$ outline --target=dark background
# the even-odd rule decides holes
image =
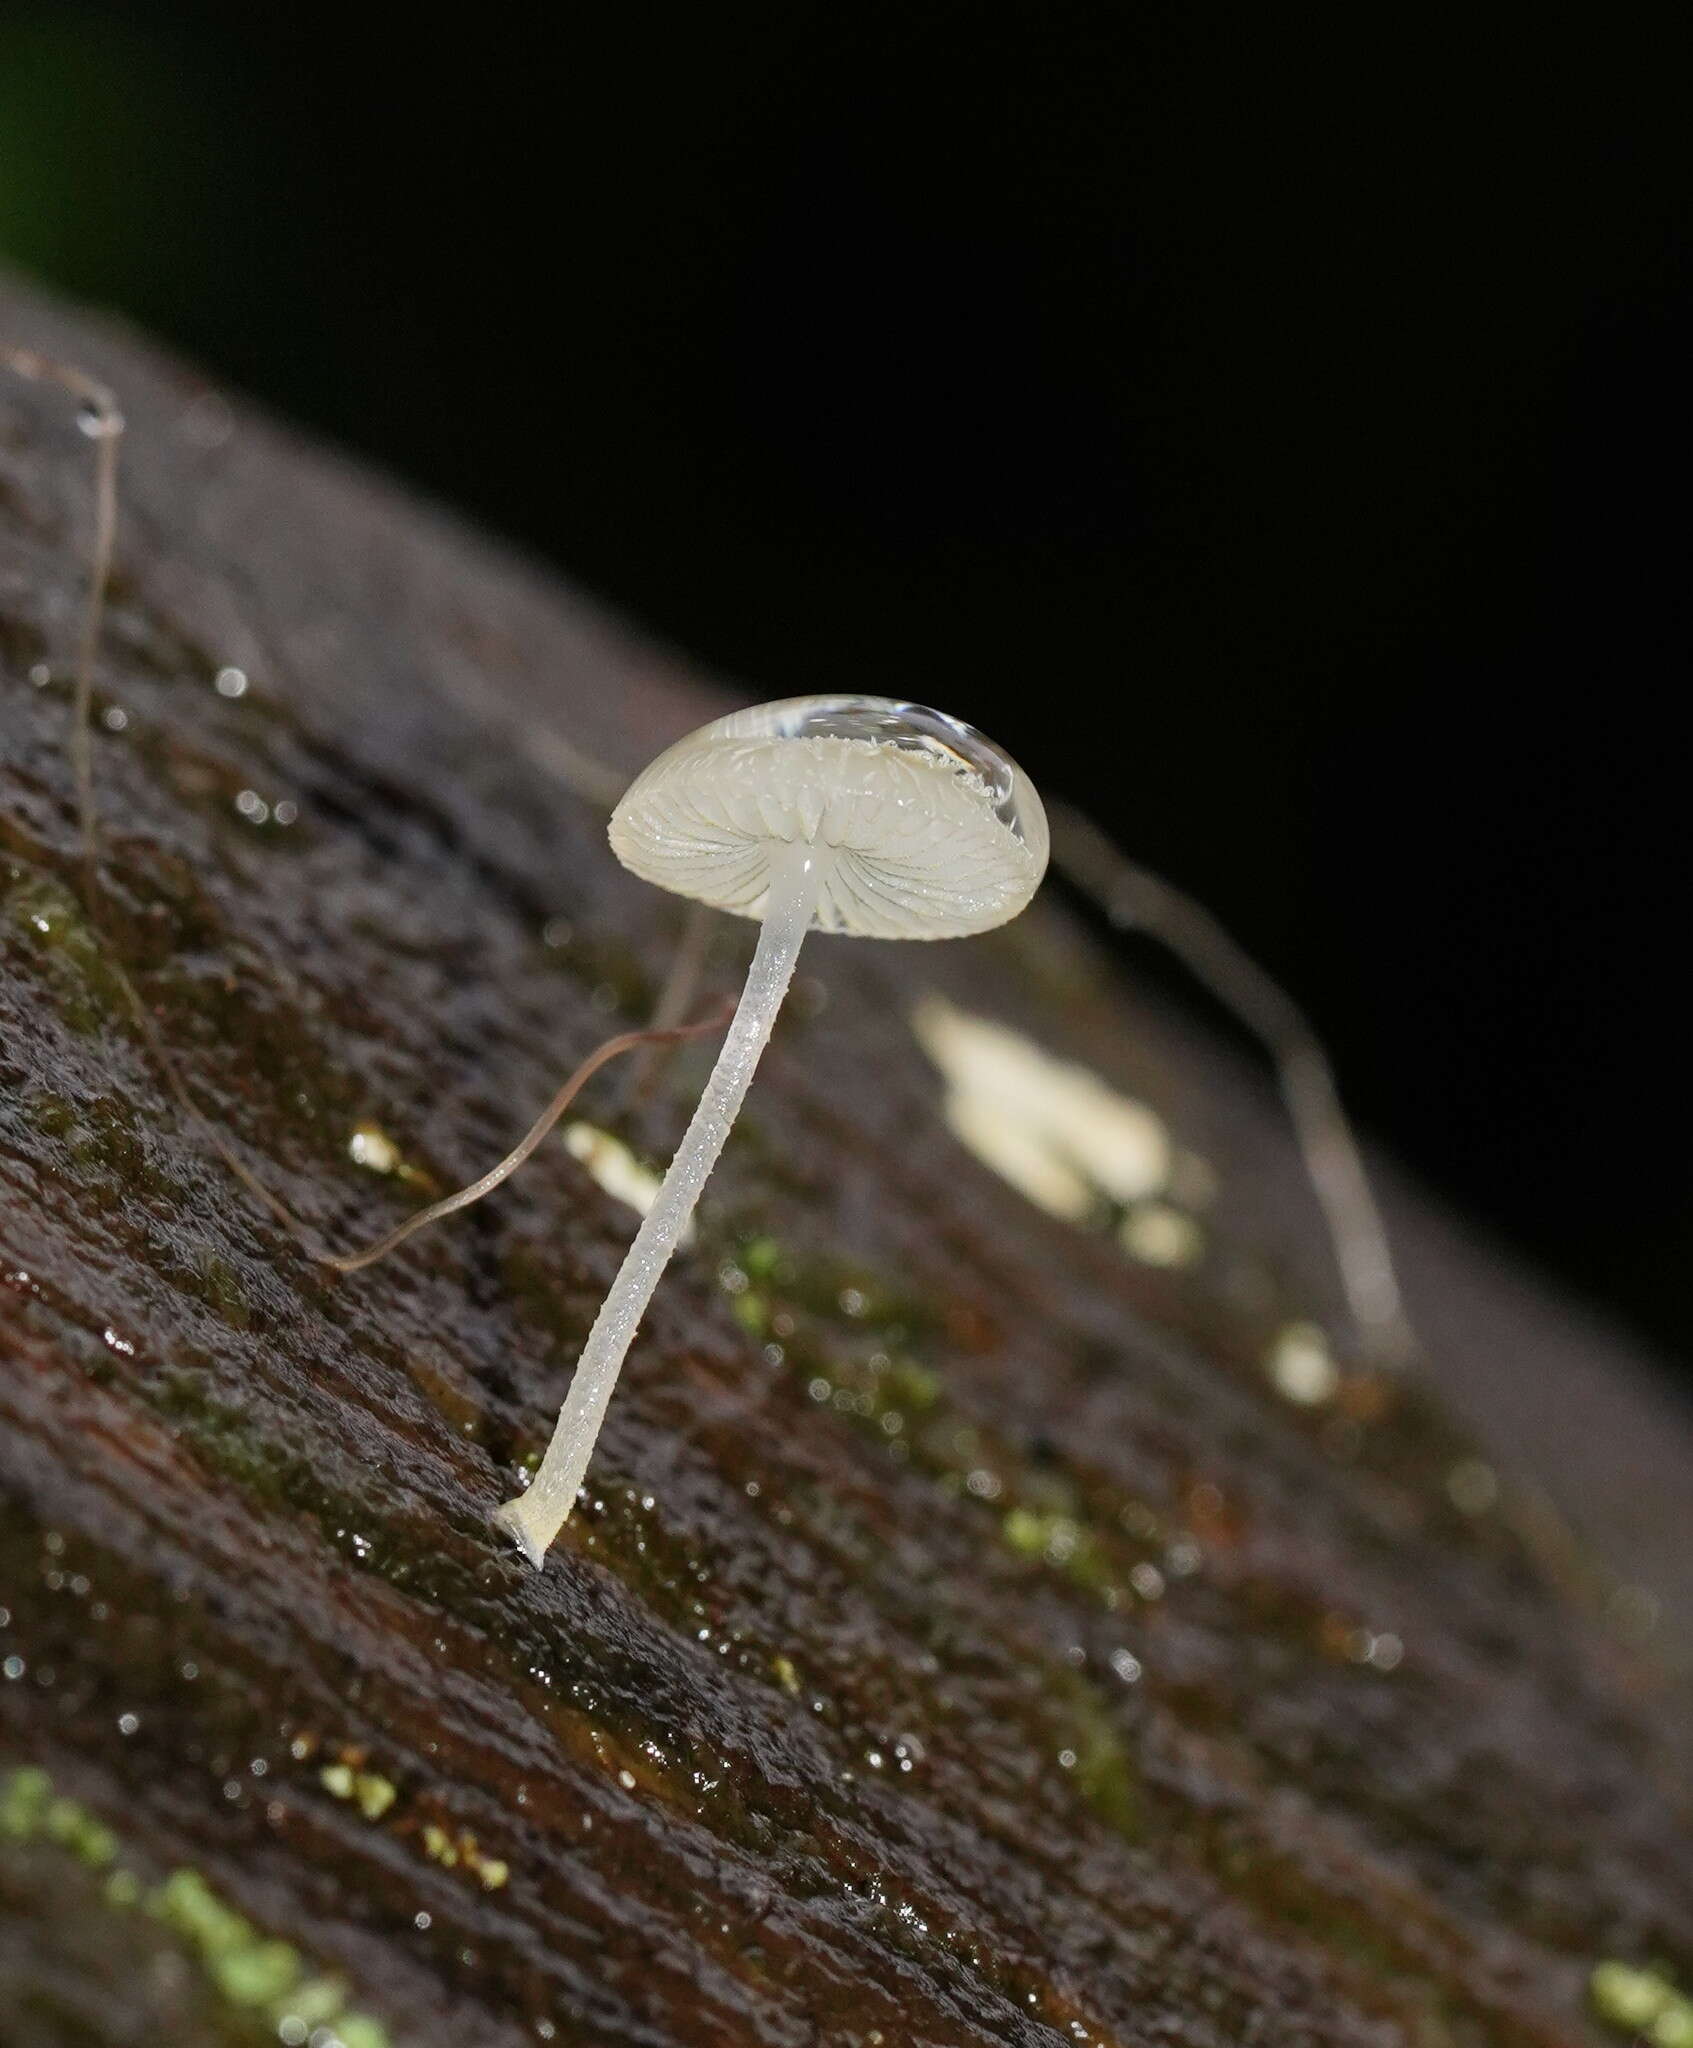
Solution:
[[[0,251],[74,292],[120,307],[259,395],[519,538],[760,697],[839,687],[918,696],[973,718],[1148,861],[1205,898],[1304,999],[1331,1042],[1359,1116],[1447,1193],[1684,1355],[1693,1352],[1685,934],[1692,224],[1686,36],[1605,8],[1533,21],[1355,7],[1344,21],[1275,7],[697,4],[461,15],[436,38],[421,11],[147,10],[15,4],[0,12]]]

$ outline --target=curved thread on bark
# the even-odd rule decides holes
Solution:
[[[88,582],[73,671],[73,702],[67,745],[72,767],[78,821],[85,906],[90,922],[106,943],[106,957],[150,1055],[178,1108],[202,1129],[217,1157],[256,1199],[293,1231],[300,1229],[290,1213],[237,1156],[197,1106],[138,989],[101,922],[98,810],[93,781],[92,746],[93,671],[98,651],[115,544],[120,446],[126,421],[112,391],[79,369],[26,350],[8,346],[0,354],[4,367],[28,381],[53,385],[80,400],[83,426],[95,444],[95,515]]]
[[[80,424],[95,446],[95,504],[89,575],[73,673],[73,704],[69,743],[84,865],[92,881],[97,854],[97,817],[93,786],[91,735],[93,675],[115,542],[119,449],[125,426],[123,413],[110,389],[83,372],[26,349],[7,347],[0,354],[6,368],[27,381],[53,384],[81,402]]]
[[[531,1487],[499,1509],[496,1519],[536,1567],[572,1510],[627,1351],[734,1122],[776,1021],[808,929],[890,938],[945,938],[986,931],[1016,915],[1032,897],[1046,866],[1048,835],[1040,800],[1014,763],[971,727],[920,706],[870,696],[789,699],[721,718],[667,750],[628,789],[610,820],[611,846],[625,865],[648,881],[760,922],[758,943],[728,1036],[689,1126],[590,1331],[551,1441]]]
[[[1321,1206],[1348,1307],[1368,1357],[1378,1365],[1399,1369],[1415,1351],[1415,1339],[1403,1303],[1385,1226],[1321,1043],[1300,1009],[1202,904],[1123,854],[1090,819],[1066,804],[1052,806],[1054,864],[1121,930],[1139,932],[1159,942],[1261,1041],[1271,1058],[1310,1181]]]
[[[81,421],[95,445],[95,513],[88,582],[73,669],[72,713],[67,742],[76,801],[85,905],[90,922],[106,943],[106,957],[145,1044],[178,1108],[204,1131],[216,1155],[250,1193],[291,1228],[299,1228],[286,1210],[235,1154],[196,1105],[136,985],[102,925],[98,814],[93,779],[92,748],[93,671],[98,651],[115,544],[120,446],[126,421],[112,391],[82,371],[23,348],[6,347],[0,355],[6,369],[31,382],[50,384],[77,398],[83,408]]]
[[[729,1022],[734,1007],[726,1001],[713,1015],[689,1025],[659,1025],[617,1034],[599,1044],[572,1072],[524,1136],[496,1166],[470,1184],[415,1213],[362,1252],[347,1255],[315,1254],[319,1262],[347,1275],[376,1263],[416,1232],[482,1200],[528,1160],[590,1078],[611,1059],[639,1047],[672,1046],[719,1031]]]

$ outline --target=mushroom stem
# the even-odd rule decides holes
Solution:
[[[773,856],[760,935],[741,998],[715,1067],[653,1204],[632,1242],[589,1335],[545,1456],[529,1490],[498,1509],[495,1519],[537,1568],[574,1504],[628,1348],[738,1113],[787,991],[816,903],[826,850],[800,841]]]

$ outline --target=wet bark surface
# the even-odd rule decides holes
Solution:
[[[1127,983],[1058,903],[985,940],[938,947],[814,941],[741,1125],[631,1356],[578,1513],[537,1575],[488,1526],[544,1439],[633,1219],[556,1140],[496,1198],[348,1280],[330,1276],[217,1162],[212,1126],[328,1247],[356,1245],[498,1157],[577,1057],[650,1011],[685,912],[620,871],[603,843],[605,789],[726,700],[535,570],[284,434],[149,350],[5,287],[0,330],[107,378],[129,414],[117,573],[98,677],[99,876],[81,872],[65,746],[67,671],[87,535],[87,446],[50,393],[0,392],[0,2031],[7,2046],[285,2041],[678,2048],[1171,2042],[1181,2048],[1547,2048],[1627,2037],[1592,1973],[1616,1962],[1693,1977],[1693,1880],[1685,1730],[1672,1670],[1685,1645],[1693,1436],[1623,1347],[1566,1314],[1408,1196],[1393,1202],[1428,1357],[1391,1383],[1350,1355],[1297,1160],[1251,1073]],[[1174,1132],[1194,1263],[1148,1264],[1108,1229],[1047,1216],[960,1146],[911,1017],[932,993],[1095,1070]],[[690,1047],[636,1108],[610,1069],[581,1110],[648,1158],[667,1156],[711,1053]],[[1327,1324],[1339,1370],[1290,1394],[1264,1363],[1299,1323]],[[127,974],[189,1079],[202,1117],[173,1102],[128,1009]],[[722,923],[708,983],[736,987],[750,935]]]

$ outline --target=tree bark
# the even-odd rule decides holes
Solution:
[[[991,938],[942,948],[815,940],[742,1122],[632,1354],[578,1511],[541,1574],[495,1536],[489,1517],[546,1435],[633,1218],[558,1142],[488,1202],[346,1280],[314,1264],[485,1168],[598,1038],[648,1017],[686,913],[615,865],[603,818],[619,779],[727,699],[535,569],[286,433],[135,340],[0,284],[0,333],[104,377],[129,415],[115,578],[96,682],[99,876],[82,872],[66,746],[67,664],[87,550],[87,446],[51,393],[15,384],[0,408],[0,2037],[8,2047],[268,2041],[683,2048],[1095,2043],[1097,2048],[1548,2048],[1626,2038],[1631,1985],[1668,2029],[1693,1966],[1685,1696],[1693,1432],[1637,1359],[1401,1189],[1389,1203],[1427,1356],[1392,1383],[1350,1361],[1299,1162],[1257,1077],[1123,976],[1057,900]],[[1146,1264],[1106,1226],[1045,1215],[961,1146],[911,1019],[933,993],[1095,1070],[1174,1132],[1195,1264]],[[691,1047],[632,1110],[609,1069],[581,1113],[662,1162],[712,1050]],[[1264,1362],[1299,1323],[1329,1324],[1338,1371],[1280,1383]],[[303,1220],[305,1243],[254,1204],[212,1149],[213,1131]],[[129,977],[201,1111],[175,1101],[128,1007]],[[709,987],[735,987],[751,930],[714,933]]]

